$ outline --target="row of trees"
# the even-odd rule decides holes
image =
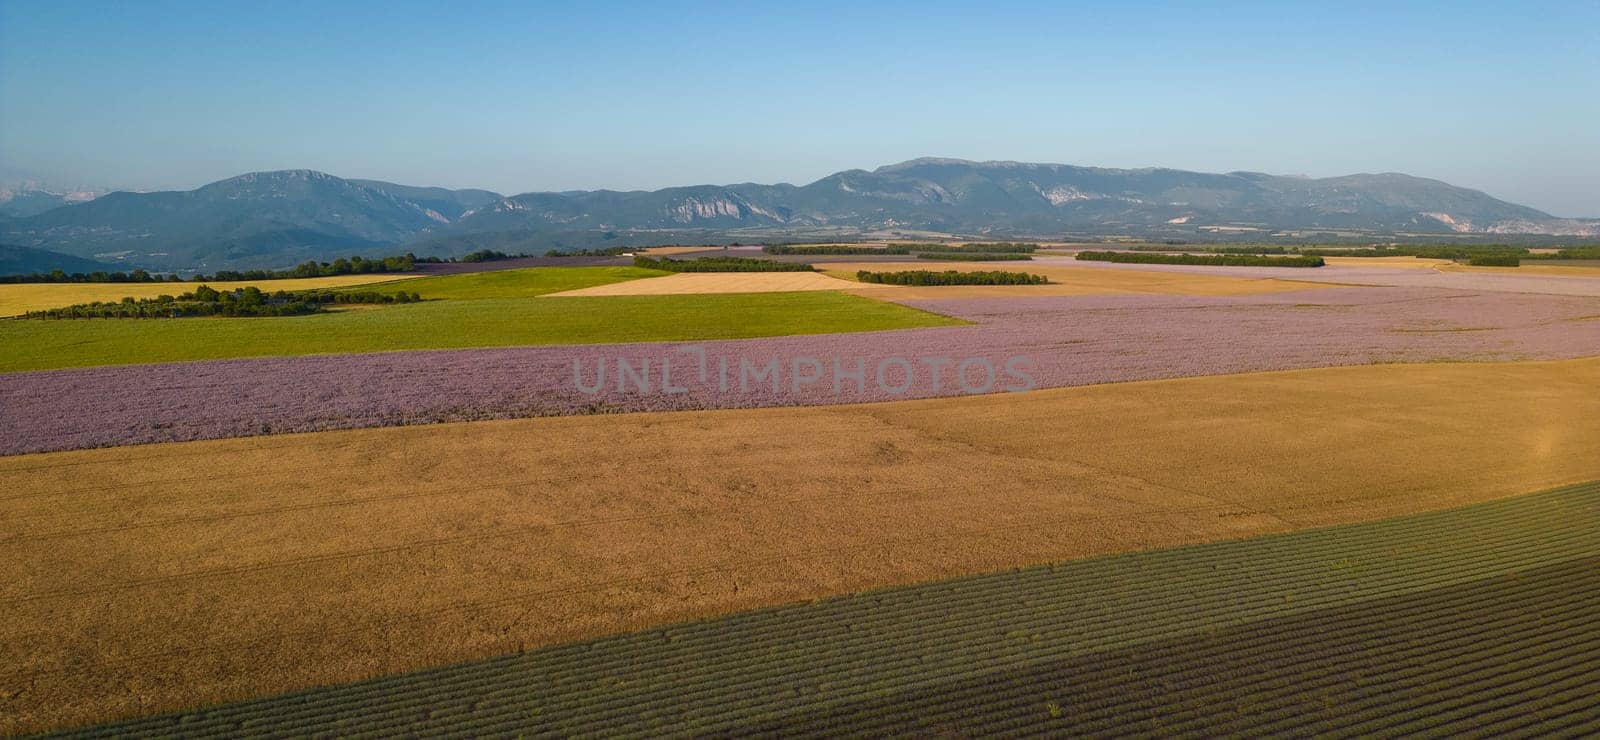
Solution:
[[[233,270],[218,271],[209,277],[199,273],[193,276],[193,281],[245,281],[326,277],[357,274],[395,273],[413,271],[418,258],[412,253],[369,259],[356,255],[349,258],[339,258],[329,262],[320,262],[309,260],[289,270],[282,271],[260,270],[237,271]]]
[[[545,257],[607,257],[618,256],[641,249],[637,247],[618,246],[597,249],[591,248],[576,249],[570,250],[550,249],[545,252]]]
[[[124,297],[120,302],[95,302],[25,313],[24,318],[33,319],[135,318],[172,318],[206,316],[245,317],[302,315],[322,312],[329,304],[388,304],[417,302],[423,300],[417,292],[338,291],[318,290],[265,292],[254,286],[222,292],[203,284],[191,291],[175,296],[165,294],[152,298]]]
[[[1088,261],[1103,261],[1117,263],[1165,264],[1227,266],[1304,267],[1322,267],[1326,263],[1321,256],[1306,256],[1280,257],[1253,255],[1223,254],[1202,255],[1184,254],[1169,254],[1138,252],[1084,251],[1077,254],[1076,259]]]
[[[343,275],[384,273],[413,271],[419,259],[409,254],[370,259],[358,255],[329,262],[308,261],[288,270],[221,270],[209,276],[196,272],[188,281],[195,282],[220,281],[248,281],[321,277]],[[35,273],[0,276],[0,283],[129,283],[184,282],[184,278],[175,273],[158,274],[140,268],[129,271],[74,273],[57,270],[46,273]]]
[[[924,270],[891,272],[877,272],[861,270],[857,272],[858,280],[865,283],[919,286],[977,285],[1035,285],[1048,283],[1046,276],[1019,272],[999,271],[960,271],[952,270],[937,272]]]
[[[739,257],[708,257],[691,260],[676,260],[669,258],[653,258],[641,256],[634,258],[634,266],[642,268],[663,270],[674,272],[811,272],[816,270],[812,265]]]
[[[1553,253],[1531,253],[1523,255],[1523,259],[1546,260],[1600,260],[1600,247],[1586,247],[1584,248],[1565,248]]]
[[[1284,246],[1217,245],[1189,246],[1178,249],[1164,244],[1162,245],[1136,245],[1129,248],[1134,251],[1149,252],[1182,251],[1193,252],[1203,252],[1213,254],[1260,254],[1283,255],[1289,252]]]
[[[87,273],[68,273],[58,269],[47,273],[34,273],[0,276],[0,283],[139,283],[162,282],[183,282],[182,278],[176,274],[159,275],[139,269],[126,272],[119,271],[113,272],[96,271]]]
[[[1020,260],[1032,260],[1032,255],[1023,253],[973,252],[918,252],[916,256],[920,259],[950,261],[997,261]]]
[[[900,245],[878,247],[843,245],[765,245],[762,250],[767,254],[780,255],[906,255],[910,253],[910,248]]]
[[[1030,253],[1038,249],[1040,245],[1029,243],[994,242],[989,243],[946,244],[940,243],[924,243],[905,245],[910,252],[964,253],[1001,253],[1005,254]]]

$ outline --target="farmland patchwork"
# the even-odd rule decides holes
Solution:
[[[1121,295],[910,301],[921,316],[950,316],[972,323],[961,326],[728,341],[510,348],[257,359],[0,374],[0,454],[288,432],[513,417],[685,409],[851,403],[962,394],[984,383],[983,362],[997,371],[993,391],[1017,387],[1026,381],[1006,371],[1008,363],[1041,388],[1136,380],[1372,363],[1554,359],[1600,354],[1600,298],[1399,288],[1341,288],[1240,296]],[[665,362],[694,363],[695,353],[729,362],[730,373],[676,372],[669,380],[683,392],[666,392],[661,372]],[[797,359],[821,364],[827,382],[794,383]],[[741,362],[762,370],[776,364],[777,379],[740,383]],[[621,362],[637,372],[654,367],[646,393],[616,372]],[[861,383],[832,372],[836,361],[845,372],[861,368],[866,375]],[[951,359],[939,380],[923,358]],[[982,362],[968,367],[965,385],[954,377],[960,363],[973,357]],[[612,373],[597,383],[596,368],[604,362]]]

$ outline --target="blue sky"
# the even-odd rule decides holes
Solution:
[[[869,168],[922,155],[1329,176],[1364,171],[1399,171],[1451,181],[1566,216],[1600,216],[1600,2],[1377,4],[1005,3],[363,3],[97,2],[0,0],[0,172],[66,183],[128,187],[191,186],[246,171],[306,167],[346,176],[514,192],[745,181],[803,183],[840,169]]]

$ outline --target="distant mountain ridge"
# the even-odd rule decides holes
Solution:
[[[1266,239],[1321,233],[1451,235],[1535,234],[1600,237],[1600,219],[1564,219],[1435,180],[1391,173],[1313,179],[1242,172],[1218,174],[1156,168],[1118,169],[1015,162],[922,158],[870,170],[844,170],[806,185],[752,183],[674,187],[651,191],[538,192],[507,196],[484,190],[455,190],[340,178],[309,170],[250,173],[185,192],[113,193],[85,202],[0,222],[0,241],[164,269],[274,267],[355,252],[400,251],[419,244],[455,253],[474,243],[571,244],[625,238],[634,243],[675,241],[675,236],[715,234],[767,239],[789,234],[934,233],[1018,238],[1095,234],[1164,238],[1250,233]]]
[[[104,191],[45,188],[29,185],[0,187],[0,216],[17,217],[24,217],[33,215],[65,205],[84,202],[94,199]]]
[[[114,265],[41,249],[0,244],[0,275],[48,273],[54,270],[61,270],[67,273],[89,273],[99,271],[113,272],[124,268]]]

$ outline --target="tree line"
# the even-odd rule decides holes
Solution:
[[[357,255],[328,262],[307,261],[289,270],[221,270],[209,276],[197,272],[187,280],[191,282],[248,281],[326,277],[343,275],[406,272],[414,270],[419,258],[408,254],[369,259]],[[68,273],[59,269],[50,272],[0,276],[1,283],[130,283],[185,282],[177,273],[160,274],[137,269],[126,272],[110,272]]]
[[[398,292],[313,290],[265,292],[254,286],[233,290],[220,291],[203,284],[191,291],[175,296],[165,294],[152,298],[125,297],[117,302],[91,302],[59,308],[27,312],[22,318],[29,319],[145,318],[172,318],[206,316],[243,317],[304,315],[323,312],[328,304],[398,304],[418,302],[423,298],[416,292]]]
[[[1325,260],[1319,256],[1274,257],[1270,256],[1230,254],[1197,255],[1189,254],[1168,254],[1141,252],[1085,251],[1077,254],[1076,259],[1088,261],[1103,261],[1117,263],[1164,264],[1226,266],[1302,267],[1307,268],[1324,266]]]
[[[946,244],[942,243],[921,243],[905,245],[908,250],[914,252],[961,253],[995,253],[1006,254],[1029,253],[1036,251],[1040,245],[1029,243],[995,242],[989,243]]]
[[[881,247],[842,245],[764,245],[763,252],[774,255],[909,255],[910,248],[899,245],[892,245]]]
[[[795,263],[739,257],[704,257],[691,260],[675,260],[667,257],[655,258],[639,256],[634,258],[634,267],[675,272],[812,272],[816,269],[810,264]]]
[[[1032,260],[1032,255],[1023,253],[977,252],[918,252],[916,256],[920,259],[950,261],[997,261],[1020,260]]]
[[[1135,245],[1128,248],[1134,251],[1145,252],[1170,252],[1174,251],[1201,252],[1212,254],[1258,254],[1281,255],[1287,254],[1288,250],[1282,246],[1215,245],[1187,246],[1179,248],[1163,244],[1164,245]]]
[[[1035,285],[1049,283],[1044,275],[1005,271],[962,271],[950,270],[939,272],[924,270],[889,272],[878,272],[862,270],[857,272],[857,279],[865,283],[918,286],[979,285]]]

